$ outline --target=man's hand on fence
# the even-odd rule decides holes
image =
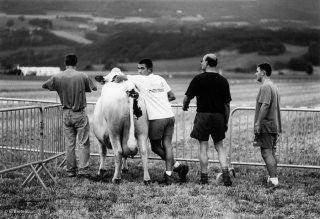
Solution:
[[[184,111],[188,111],[189,106],[183,105],[182,110]]]

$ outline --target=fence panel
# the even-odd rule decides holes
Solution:
[[[65,152],[64,136],[63,131],[63,117],[61,104],[57,104],[53,105],[47,106],[42,107],[44,108],[44,143],[43,147],[44,153],[45,158],[48,158],[54,155],[56,155]]]
[[[173,104],[172,106],[175,116],[175,125],[173,139],[172,141],[174,156],[176,160],[189,161],[198,161],[199,148],[199,144],[197,140],[191,138],[190,135],[193,126],[193,122],[195,117],[196,111],[196,107],[193,105],[190,106],[188,111],[182,111],[182,105],[178,104]],[[99,155],[99,144],[93,133],[93,127],[92,122],[90,128],[91,155]],[[218,161],[217,157],[218,157],[213,145],[213,141],[209,142],[210,148],[208,152],[209,162],[213,162],[217,163]],[[93,111],[94,111],[95,103],[90,101],[87,105],[87,112],[89,116],[89,120],[92,121]],[[151,151],[150,144],[148,142],[149,156],[150,159],[160,159],[160,157]],[[113,156],[112,150],[107,150],[107,156]],[[226,146],[229,147],[229,141],[225,141]]]
[[[320,109],[295,109],[283,108],[281,111],[283,132],[280,137],[277,147],[277,155],[279,162],[279,166],[316,168],[320,168],[320,137]],[[13,160],[20,160],[21,163],[39,159],[41,139],[41,122],[40,113],[41,107],[28,106],[5,109],[0,110],[1,121],[0,124],[1,127],[0,140],[2,156],[11,161],[1,163],[0,171],[9,167]],[[229,130],[223,144],[230,148],[229,157],[231,164],[252,165],[264,165],[259,148],[252,147],[253,137],[253,131],[254,107],[240,107],[235,109],[231,112]],[[199,147],[198,141],[190,137],[196,112],[196,107],[191,105],[188,112],[182,111],[182,105],[172,105],[175,115],[175,126],[173,140],[174,157],[178,160],[193,161],[198,161]],[[60,104],[52,105],[52,102],[45,102],[43,109],[43,140],[42,155],[44,159],[49,158],[65,151],[63,129],[62,110]],[[97,140],[94,135],[91,122],[90,138],[91,146],[91,155],[99,155],[99,145]],[[209,162],[218,162],[217,154],[214,148],[212,140],[209,140]],[[95,103],[90,101],[87,106],[87,111],[90,122],[92,119]],[[152,159],[159,159],[159,157],[151,151],[149,143],[149,157]],[[28,104],[42,101],[30,100],[21,100],[22,104]],[[113,156],[112,150],[108,150],[107,156]],[[3,101],[11,101],[7,98],[0,98],[0,102]],[[17,105],[21,99],[14,99]],[[20,151],[19,153],[13,151]]]
[[[320,109],[300,109],[282,108],[281,113],[282,131],[276,149],[276,155],[278,159],[278,166],[291,167],[320,168]],[[229,143],[231,147],[229,158],[230,158],[232,164],[251,165],[264,165],[260,152],[260,148],[253,147],[252,144],[254,136],[253,130],[254,112],[254,107],[239,107],[232,111],[230,119],[230,130]]]
[[[41,144],[42,144],[40,135],[41,131],[40,123],[42,114],[40,106],[30,106],[28,107],[18,107],[14,108],[0,109],[0,120],[1,131],[0,135],[1,161],[0,171],[19,165],[22,165],[31,162],[40,160],[42,155]]]
[[[0,97],[0,108],[20,107],[23,106],[41,105],[51,105],[56,103],[58,102],[50,101],[40,100],[30,99],[12,98],[8,98]]]

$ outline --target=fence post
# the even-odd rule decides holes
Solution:
[[[44,108],[42,105],[40,108],[40,158],[43,162],[44,158]]]

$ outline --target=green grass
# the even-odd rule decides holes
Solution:
[[[237,175],[233,180],[233,186],[228,188],[215,181],[218,170],[217,165],[210,165],[209,172],[210,184],[205,186],[200,185],[198,173],[199,169],[198,163],[189,163],[190,168],[189,179],[187,183],[181,185],[177,183],[169,186],[163,186],[155,182],[148,186],[143,185],[142,165],[140,160],[129,160],[129,172],[122,175],[122,182],[118,185],[111,184],[111,180],[114,166],[111,158],[108,158],[108,177],[107,182],[93,182],[86,179],[68,178],[64,170],[58,168],[57,175],[57,185],[50,185],[48,194],[35,183],[23,189],[19,188],[23,179],[19,172],[8,173],[0,178],[0,210],[2,218],[24,218],[28,217],[37,218],[148,218],[286,218],[320,218],[320,204],[320,175],[318,171],[310,170],[280,169],[279,176],[281,187],[274,191],[265,188],[264,184],[266,172],[263,167],[236,167]],[[164,169],[164,162],[158,161],[149,161],[150,165],[149,171],[152,179],[156,181],[161,180]],[[97,158],[92,158],[92,173],[98,169]],[[46,183],[50,182],[47,178]]]

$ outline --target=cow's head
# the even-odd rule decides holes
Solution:
[[[120,69],[116,67],[112,69],[110,73],[105,76],[101,76],[101,75],[95,77],[95,80],[101,84],[104,85],[106,83],[110,82],[114,82],[115,79],[117,75],[124,75]]]

